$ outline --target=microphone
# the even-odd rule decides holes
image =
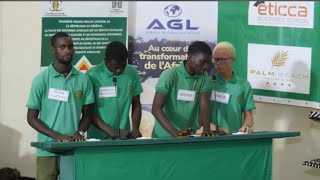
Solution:
[[[216,79],[216,75],[214,74],[213,73],[212,77],[211,77],[213,82],[215,83]]]
[[[214,117],[216,120],[216,131],[213,131],[214,135],[218,136],[219,135],[226,135],[226,133],[222,131],[219,130],[218,117],[218,113],[217,115],[218,111],[217,105],[216,92],[216,88],[215,84],[216,80],[216,75],[214,74],[213,73],[212,77],[211,77],[214,84],[214,109],[215,117]]]
[[[113,77],[113,78],[112,80],[115,88],[116,100],[117,116],[117,123],[118,133],[116,138],[113,139],[121,139],[120,128],[120,114],[118,102],[118,97],[117,82],[117,77]]]
[[[113,78],[112,80],[115,87],[117,84],[117,77],[113,77]],[[116,93],[117,93],[117,92],[116,91]]]
[[[216,131],[214,131],[215,136],[216,135],[219,135],[219,129],[218,129],[219,127],[218,122],[217,107],[216,92],[215,81],[216,83],[216,76],[214,73],[212,76],[212,80],[214,84],[214,111],[215,117],[214,117],[216,121]]]

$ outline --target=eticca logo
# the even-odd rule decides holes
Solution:
[[[51,1],[49,2],[51,5],[50,11],[61,11],[62,9],[61,7],[60,9],[60,4],[62,4],[62,1]]]
[[[277,4],[277,2],[269,2],[265,4],[260,4],[257,9],[259,15],[264,16],[271,16],[290,17],[307,17],[308,13],[308,9],[307,6],[299,5],[281,4]]]
[[[308,1],[270,1],[266,1],[262,3],[258,3],[250,2],[249,11],[248,21],[249,25],[267,26],[282,27],[308,28],[313,28],[314,20],[314,2]]]

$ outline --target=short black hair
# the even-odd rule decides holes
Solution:
[[[70,37],[71,39],[70,35],[64,32],[57,32],[56,34],[51,37],[51,46],[54,47],[55,45],[55,43],[58,38],[65,37]]]
[[[105,55],[105,60],[109,61],[111,60],[115,60],[121,63],[127,63],[128,53],[126,46],[121,42],[117,41],[114,41],[110,43],[106,46]]]
[[[196,41],[192,43],[188,48],[188,56],[193,55],[200,53],[202,53],[207,54],[211,56],[212,55],[212,51],[210,47],[205,42],[201,41]]]
[[[1,168],[0,171],[0,179],[3,180],[19,180],[21,178],[20,173],[16,168],[15,168],[3,167],[5,168]]]

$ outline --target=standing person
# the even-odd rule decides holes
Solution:
[[[215,84],[214,82],[213,86],[213,90],[211,96],[211,121],[215,124],[217,123],[218,127],[223,129],[223,131],[234,133],[239,131],[240,132],[249,133],[253,131],[253,117],[252,110],[256,108],[254,102],[252,89],[250,83],[246,80],[239,77],[232,69],[233,63],[234,65],[236,55],[234,46],[228,42],[219,42],[213,50],[213,62],[215,67],[217,71]]]
[[[54,58],[54,62],[45,70],[38,75],[33,79],[30,93],[27,105],[28,110],[27,115],[27,121],[31,127],[38,131],[38,142],[51,141],[80,141],[84,140],[83,134],[87,129],[91,122],[94,97],[91,83],[88,77],[74,68],[71,63],[75,51],[72,38],[66,33],[62,32],[57,32],[51,39],[51,52]],[[37,165],[36,180],[56,180],[59,173],[59,161],[58,156],[37,148]]]
[[[130,138],[136,138],[141,136],[139,129],[141,118],[141,111],[140,95],[143,91],[137,70],[134,66],[127,64],[128,52],[124,44],[116,41],[108,44],[105,51],[105,61],[102,63],[90,69],[87,73],[93,84],[94,92],[96,100],[95,107],[95,114],[93,120],[93,126],[90,127],[88,131],[88,136],[92,138],[97,138],[102,139],[110,136],[112,139],[119,138],[123,139]],[[132,106],[131,112],[132,127],[130,131],[129,111],[131,106]]]
[[[152,108],[152,113],[156,119],[153,132],[153,137],[177,137],[181,135],[185,135],[185,130],[190,128],[193,130],[197,130],[198,123],[203,126],[203,131],[204,135],[212,135],[209,126],[210,119],[209,104],[210,94],[212,89],[211,80],[206,71],[211,60],[211,48],[205,43],[201,41],[196,41],[191,44],[188,49],[188,58],[179,66],[163,71],[156,86],[156,93],[154,97]]]

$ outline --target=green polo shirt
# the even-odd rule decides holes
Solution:
[[[167,99],[163,109],[164,112],[174,127],[180,130],[187,128],[192,128],[196,131],[199,115],[199,98],[202,93],[210,93],[212,89],[211,81],[206,71],[203,75],[195,75],[191,76],[187,71],[185,67],[185,61],[184,63],[176,67],[163,71],[156,85],[156,92],[166,95]],[[177,100],[178,95],[178,90],[187,90],[195,92],[195,97],[194,101],[187,101]],[[171,137],[171,134],[161,127],[158,121],[155,121],[153,133],[153,137]]]
[[[216,124],[216,119],[218,119],[218,127],[228,128],[232,132],[238,132],[242,125],[243,119],[243,113],[252,110],[256,108],[254,102],[252,89],[250,83],[246,80],[239,77],[233,74],[232,79],[225,81],[222,78],[218,73],[217,76],[216,81],[213,85],[213,90],[219,92],[226,93],[230,95],[228,103],[216,102],[211,98],[210,106],[211,112],[211,121]],[[217,109],[214,108],[216,104]],[[214,95],[212,92],[211,97]]]
[[[143,92],[139,76],[137,70],[134,66],[127,64],[124,71],[121,75],[117,76],[117,97],[109,97],[101,96],[102,88],[110,88],[114,87],[113,80],[114,75],[106,66],[104,62],[90,69],[87,73],[90,78],[92,82],[96,101],[95,106],[95,113],[107,124],[114,129],[118,129],[117,100],[120,113],[120,128],[123,129],[130,130],[130,126],[129,113],[132,102],[133,97],[138,95]],[[107,137],[107,135],[94,126],[92,124],[88,131],[88,137],[93,138],[97,138],[102,139]]]
[[[26,107],[30,109],[40,110],[40,120],[49,128],[60,133],[72,136],[78,129],[80,118],[82,111],[82,106],[89,104],[94,103],[94,96],[93,92],[92,85],[88,77],[84,74],[80,72],[73,67],[71,71],[67,77],[65,77],[54,69],[51,64],[47,69],[42,72],[33,79],[30,93],[28,101]],[[64,101],[53,99],[49,97],[53,89],[58,90],[63,90],[69,93],[68,98]],[[50,141],[54,141],[53,139],[43,134],[38,133],[38,142]],[[37,156],[53,156],[55,155],[37,148]]]

